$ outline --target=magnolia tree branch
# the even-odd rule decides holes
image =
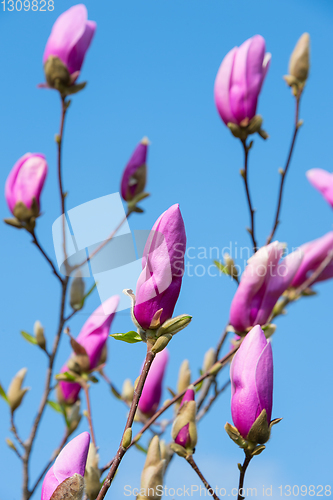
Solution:
[[[250,462],[253,457],[251,456],[246,455],[244,462],[242,466],[240,466],[240,475],[238,493],[238,500],[244,500],[245,497],[241,494],[241,491],[243,491],[243,487],[245,476],[246,471],[248,466]]]
[[[92,443],[94,444],[95,448],[97,448],[94,430],[93,427],[92,418],[92,414],[90,401],[89,390],[89,386],[86,382],[82,381],[80,381],[80,383],[84,391],[86,399],[87,407],[87,418],[89,426]]]
[[[255,237],[255,222],[254,218],[255,210],[253,207],[251,199],[248,181],[248,157],[249,151],[251,146],[247,146],[246,140],[241,140],[243,146],[244,152],[244,169],[240,172],[244,180],[245,187],[247,198],[250,214],[251,226],[248,231],[252,239],[254,253],[258,250],[257,243]]]
[[[49,361],[46,374],[45,387],[36,417],[35,417],[30,434],[24,445],[25,452],[22,458],[23,464],[23,500],[29,500],[36,486],[31,490],[29,490],[29,465],[31,453],[39,425],[45,409],[51,389],[51,384],[53,373],[54,363],[63,329],[66,321],[65,314],[65,307],[69,276],[61,278],[58,272],[55,272],[55,268],[52,262],[48,257],[39,244],[34,232],[33,235],[33,241],[50,264],[56,276],[61,282],[61,297],[58,327],[54,341],[52,350],[49,356]],[[63,215],[63,240],[65,263],[66,261],[65,223],[64,213],[65,215],[65,199],[66,195],[63,190],[62,173],[62,157],[61,159],[64,126],[65,118],[69,103],[65,102],[65,98],[61,96],[61,112],[60,131],[58,136],[56,136],[56,140],[58,147],[58,179],[61,204],[61,212]]]
[[[271,233],[267,239],[266,243],[267,245],[271,242],[273,238],[280,221],[279,220],[280,213],[281,209],[284,185],[286,177],[291,161],[292,156],[294,149],[295,144],[297,135],[301,125],[301,122],[299,122],[299,113],[300,97],[299,93],[295,98],[296,103],[295,118],[295,122],[293,135],[291,144],[288,156],[284,170],[280,170],[281,178],[276,213],[273,226]]]
[[[124,439],[127,433],[126,431],[132,427],[135,415],[142,392],[148,373],[156,354],[152,352],[149,342],[147,345],[147,352],[145,362],[140,377],[139,381],[134,391],[134,394],[131,406],[126,423],[121,442],[116,455],[112,461],[111,468],[97,497],[96,500],[100,500],[104,499],[107,492],[110,487],[122,459],[126,452],[130,446],[124,447]]]
[[[194,460],[192,455],[188,455],[186,458],[187,463],[188,462],[199,477],[203,483],[207,490],[210,496],[215,500],[219,500],[219,497],[215,494],[214,490],[207,481],[201,472],[196,463]]]
[[[58,279],[62,284],[63,280],[59,273],[57,271],[54,264],[50,258],[48,256],[42,247],[36,236],[35,232],[34,231],[31,233],[33,238],[33,242],[42,254],[47,261],[51,267],[54,274]]]

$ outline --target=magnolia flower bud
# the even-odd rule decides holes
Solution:
[[[19,407],[25,394],[30,388],[22,388],[23,381],[27,372],[27,368],[22,368],[16,375],[12,380],[8,390],[7,395],[12,414],[18,407]]]
[[[191,376],[191,372],[189,364],[189,362],[187,359],[182,362],[179,372],[177,388],[177,392],[180,393],[187,389],[190,384]]]
[[[214,348],[210,348],[205,354],[203,362],[202,371],[204,373],[208,372],[208,371],[213,365],[215,361],[215,352]]]
[[[141,477],[141,482],[140,493],[137,498],[137,500],[160,500],[163,484],[163,476],[165,468],[165,459],[161,459],[161,451],[158,436],[154,436],[150,443],[145,463]]]
[[[196,416],[196,404],[194,400],[195,396],[194,386],[190,386],[183,398],[176,418],[172,428],[171,434],[177,447],[173,448],[178,454],[178,447],[186,450],[186,454],[193,454],[197,441]]]
[[[147,168],[146,163],[149,141],[145,136],[134,151],[124,171],[121,183],[121,195],[125,201],[130,202],[145,190]]]
[[[139,410],[144,414],[150,417],[156,412],[162,395],[162,387],[164,375],[169,356],[166,348],[156,355],[146,379],[138,405]]]
[[[80,271],[78,271],[76,275],[71,284],[70,295],[70,303],[71,307],[75,310],[79,310],[82,308],[85,289],[85,284]]]
[[[63,500],[67,499],[76,500],[82,500],[84,489],[84,479],[83,479],[89,446],[90,436],[88,432],[84,432],[72,440],[63,448],[52,466],[48,471],[44,479],[42,486],[41,500]]]
[[[223,256],[226,269],[229,275],[230,276],[236,280],[238,279],[238,271],[236,266],[235,265],[234,261],[231,256],[227,253],[226,252]]]
[[[44,334],[44,328],[40,322],[40,321],[37,320],[34,325],[34,332],[37,343],[41,349],[45,350],[46,348],[46,342]]]
[[[124,400],[129,404],[131,404],[134,394],[134,388],[132,383],[130,379],[126,379],[123,384],[122,391],[121,395],[123,400]]]
[[[289,63],[289,74],[293,77],[300,83],[304,85],[307,79],[309,70],[309,53],[310,37],[308,33],[304,33],[299,39],[291,55]]]
[[[101,487],[100,482],[100,478],[101,474],[98,465],[99,460],[99,456],[95,447],[93,443],[90,443],[87,459],[85,472],[84,476],[85,484],[85,491],[87,496],[89,500],[95,500],[99,492]]]
[[[77,428],[81,420],[82,416],[80,412],[81,406],[81,404],[79,400],[72,405],[68,406],[66,404],[66,412],[67,420],[69,424],[69,433],[72,434]]]

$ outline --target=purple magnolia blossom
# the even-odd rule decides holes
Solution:
[[[44,64],[50,56],[58,57],[64,64],[71,75],[81,70],[85,55],[90,45],[96,29],[96,22],[87,20],[87,10],[84,4],[79,4],[70,8],[58,17],[53,27],[45,48],[43,59]]]
[[[231,408],[232,418],[235,426],[243,437],[246,438],[253,424],[263,410],[266,409],[268,424],[270,423],[272,410],[273,376],[273,363],[272,350],[270,342],[266,340],[265,335],[259,325],[256,325],[246,336],[239,349],[235,355],[232,362],[230,371],[231,387]]]
[[[154,225],[145,246],[142,261],[142,271],[137,282],[136,295],[136,303],[134,309],[134,315],[137,321],[144,330],[149,329],[155,314],[163,308],[160,318],[160,324],[171,318],[180,292],[184,268],[184,258],[186,247],[186,236],[184,224],[178,204],[175,204],[160,216]]]
[[[115,295],[110,298],[97,308],[84,324],[76,340],[80,345],[84,347],[89,358],[89,369],[92,370],[99,365],[103,349],[109,336],[109,332],[119,301],[119,296]],[[60,399],[70,404],[74,403],[77,399],[81,388],[80,384],[73,382],[59,381]],[[61,368],[60,373],[68,371],[67,363]]]
[[[169,356],[166,348],[157,354],[148,373],[139,402],[138,407],[142,413],[150,417],[156,412],[162,395],[162,385],[165,371]]]
[[[52,467],[48,471],[44,479],[42,486],[41,500],[50,500],[57,487],[65,480],[77,474],[84,477],[86,462],[89,448],[90,436],[88,432],[83,432],[75,438],[70,441],[62,450],[55,461]]]
[[[175,443],[186,448],[190,446],[191,440],[191,438],[189,430],[189,426],[190,424],[188,423],[179,431],[175,439]],[[195,399],[195,391],[191,388],[189,388],[185,393],[182,399],[180,407],[181,408],[185,402],[190,401],[194,401]]]
[[[40,196],[46,177],[48,168],[45,157],[44,155],[37,153],[27,153],[16,162],[7,179],[5,186],[5,196],[8,206],[12,213],[13,213],[15,206],[18,202],[23,202],[29,210],[35,197],[39,209],[40,207]]]
[[[137,146],[125,168],[121,183],[121,196],[126,202],[130,201],[144,190],[146,179],[146,162],[149,142],[145,137]]]
[[[310,183],[321,193],[324,198],[331,206],[333,209],[333,174],[325,170],[321,169],[312,169],[308,171],[307,170],[306,175]]]
[[[304,253],[304,257],[300,266],[291,284],[294,287],[298,287],[302,285],[321,264],[329,254],[333,252],[333,230],[322,237],[307,243],[301,246],[300,249]],[[333,262],[331,262],[323,271],[314,282],[314,283],[328,279],[333,277]]]
[[[218,111],[225,124],[230,122],[238,125],[242,125],[243,120],[248,121],[255,117],[258,97],[269,66],[271,55],[265,52],[265,41],[262,36],[257,35],[245,41],[240,47],[233,48],[225,57],[218,71],[214,88],[215,103]]]
[[[280,243],[276,241],[259,249],[249,260],[241,279],[240,283],[232,302],[230,312],[230,323],[237,331],[241,332],[256,324],[263,325],[267,322],[272,311],[277,301],[281,295],[290,285],[301,263],[303,256],[303,252],[298,250],[290,254],[280,263],[279,262],[284,250],[284,244]]]

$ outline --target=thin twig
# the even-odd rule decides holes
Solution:
[[[20,445],[25,449],[25,445],[21,438],[20,437],[17,430],[16,426],[14,422],[14,416],[12,412],[11,414],[11,431]]]
[[[240,473],[239,485],[238,492],[238,500],[245,500],[243,499],[246,497],[242,496],[241,491],[243,491],[243,487],[245,475],[247,468],[250,462],[253,457],[250,455],[246,455],[243,465],[241,466]]]
[[[94,444],[95,448],[97,448],[95,436],[93,427],[92,418],[91,406],[90,401],[89,392],[89,388],[88,384],[84,382],[80,382],[85,394],[87,406],[87,418],[89,426],[91,437],[92,443]]]
[[[210,496],[215,500],[219,500],[219,497],[215,494],[214,490],[207,481],[201,472],[193,458],[193,455],[189,455],[186,457],[186,461],[188,462],[199,477],[203,483],[207,490]]]
[[[62,277],[60,275],[57,271],[52,261],[48,256],[42,247],[36,236],[35,231],[31,232],[33,238],[33,242],[40,251],[50,265],[52,269],[53,272],[58,279],[62,284],[63,280]]]
[[[96,500],[100,500],[104,499],[107,492],[110,486],[118,468],[123,457],[128,449],[123,447],[123,440],[126,430],[132,427],[135,415],[141,395],[149,370],[154,359],[156,354],[151,351],[151,346],[147,343],[147,352],[145,361],[140,377],[138,384],[134,391],[134,395],[131,406],[128,416],[121,442],[116,455],[113,460],[110,470],[98,495]]]
[[[258,251],[257,250],[257,243],[255,237],[255,223],[254,218],[255,210],[253,209],[248,182],[248,155],[250,148],[246,143],[246,140],[241,140],[243,146],[244,152],[244,169],[241,173],[244,180],[245,187],[247,198],[250,214],[251,226],[248,231],[252,239],[254,252]]]
[[[196,420],[199,421],[203,418],[203,417],[209,410],[213,404],[219,396],[219,395],[223,393],[230,384],[230,380],[228,380],[220,389],[215,392],[215,394],[210,397],[209,401],[205,407],[197,414]]]
[[[128,210],[125,216],[114,230],[105,241],[102,242],[86,259],[79,264],[72,266],[72,271],[73,271],[87,263],[93,259],[96,255],[98,253],[111,241],[119,230],[129,217],[133,211],[133,210],[128,209]]]
[[[58,455],[67,442],[69,435],[68,429],[66,429],[66,431],[61,443],[60,444],[58,448],[53,452],[52,456],[47,464],[36,481],[30,492],[31,496],[32,496],[38,485],[50,467],[52,463]]]
[[[291,144],[288,156],[284,170],[281,173],[280,189],[279,190],[278,201],[274,223],[271,233],[267,239],[267,245],[271,242],[274,236],[276,230],[279,224],[279,218],[282,202],[283,191],[285,180],[290,164],[295,144],[298,131],[300,129],[299,118],[300,93],[298,94],[295,99],[296,99],[295,122],[293,135]]]

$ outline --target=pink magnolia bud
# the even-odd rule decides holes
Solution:
[[[99,365],[103,349],[109,336],[109,332],[119,301],[119,296],[115,295],[110,298],[97,308],[84,324],[76,340],[80,345],[84,347],[89,359],[89,365],[88,370],[92,370]],[[59,387],[58,398],[63,401],[70,404],[74,403],[77,399],[81,388],[80,384],[73,382],[59,381]],[[60,373],[68,372],[68,367],[66,363],[60,371]],[[104,311],[107,311],[106,315]]]
[[[156,356],[148,373],[139,402],[139,408],[142,413],[150,417],[156,412],[162,395],[162,385],[166,367],[169,356],[167,349],[165,349],[155,355]]]
[[[259,325],[256,325],[246,336],[239,349],[236,353],[233,359],[230,370],[231,388],[231,408],[232,418],[235,426],[241,435],[246,439],[249,432],[252,426],[263,410],[266,410],[267,416],[267,423],[270,423],[272,408],[273,378],[273,361],[271,344],[266,340],[265,335]]]
[[[241,279],[240,283],[232,302],[230,312],[230,323],[237,331],[241,332],[256,324],[263,325],[266,323],[276,303],[281,295],[290,285],[301,263],[303,256],[303,252],[298,250],[290,254],[280,263],[279,262],[284,250],[284,244],[280,243],[276,241],[259,249],[249,260]]]
[[[190,423],[189,422],[181,428],[174,440],[176,444],[178,444],[183,447],[186,448],[190,446],[191,439],[190,435],[189,428]],[[180,405],[180,409],[182,408],[185,402],[190,401],[194,401],[195,399],[195,391],[191,388],[189,388],[185,393],[183,397]]]
[[[300,249],[304,253],[304,257],[300,266],[291,284],[292,286],[297,288],[303,284],[320,265],[325,259],[329,253],[333,252],[333,230],[322,237],[301,246]],[[331,262],[324,270],[314,282],[314,283],[328,279],[333,277],[333,262]]]
[[[216,107],[221,117],[225,124],[232,123],[239,125],[245,120],[249,121],[255,116],[258,97],[269,66],[271,55],[265,52],[265,41],[262,36],[257,35],[245,41],[240,47],[233,48],[225,57],[218,71],[215,83],[214,92]]]
[[[66,67],[71,75],[81,70],[85,55],[90,45],[96,29],[96,22],[87,20],[87,10],[84,4],[78,4],[68,9],[58,17],[53,27],[45,48],[43,59],[44,65],[50,56],[58,57]]]
[[[83,432],[75,438],[70,441],[62,450],[55,461],[53,465],[48,471],[44,479],[42,486],[41,500],[50,500],[54,498],[80,498],[68,494],[71,490],[65,491],[66,486],[62,483],[67,480],[67,488],[70,488],[69,478],[73,479],[72,487],[77,491],[84,486],[83,478],[85,470],[86,462],[89,448],[90,436],[88,432]],[[62,495],[58,495],[54,492],[59,487],[61,490]],[[68,496],[64,496],[66,491]]]
[[[122,197],[126,202],[131,201],[136,196],[142,193],[145,187],[146,181],[146,161],[149,143],[147,138],[144,138],[137,146],[125,168],[121,183],[121,193]]]
[[[333,173],[328,172],[325,170],[316,168],[318,169],[313,169],[306,171],[306,175],[310,183],[321,193],[324,198],[331,206],[333,209]]]
[[[175,204],[160,216],[154,225],[146,243],[142,260],[142,271],[137,282],[136,295],[136,303],[134,309],[134,315],[137,321],[144,330],[157,327],[172,317],[173,312],[179,295],[184,271],[184,259],[186,247],[186,236],[184,224],[178,204]],[[162,309],[159,320],[152,325],[155,314]]]
[[[29,210],[31,207],[35,198],[38,210],[40,209],[40,195],[46,178],[48,167],[44,155],[37,153],[27,153],[16,162],[7,179],[5,186],[5,196],[8,206],[13,214],[17,203],[22,202]]]

